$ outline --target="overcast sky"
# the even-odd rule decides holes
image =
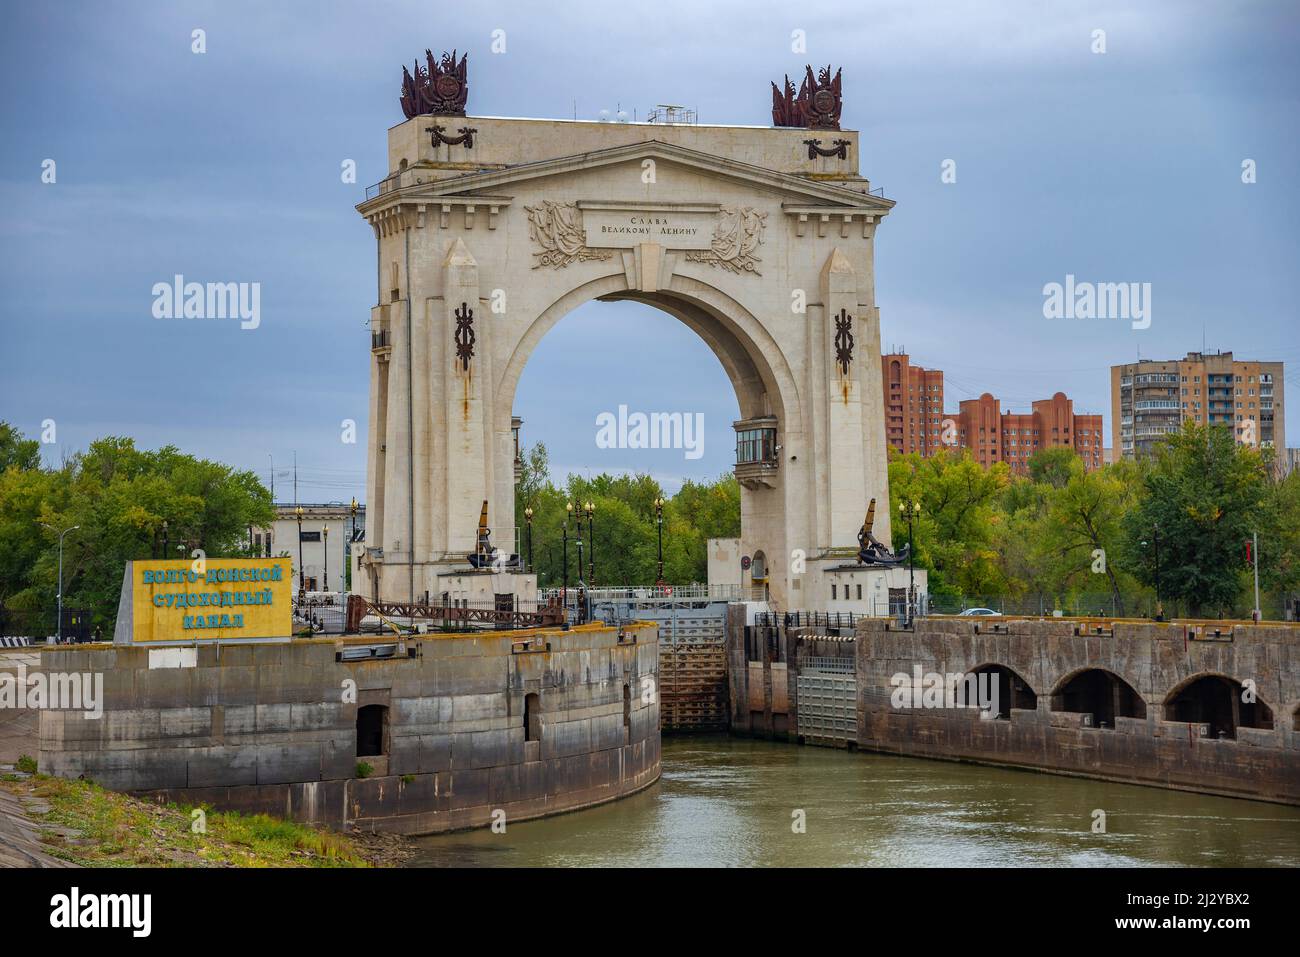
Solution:
[[[898,204],[878,232],[876,269],[884,349],[904,345],[917,364],[944,369],[947,407],[989,390],[1016,412],[1061,389],[1085,412],[1108,413],[1108,366],[1137,356],[1173,358],[1204,345],[1300,369],[1296,299],[1300,13],[1295,3],[888,2],[455,4],[358,2],[34,2],[7,7],[0,48],[5,94],[0,156],[0,415],[35,437],[48,418],[58,425],[50,462],[113,433],[268,472],[274,459],[277,500],[291,500],[286,470],[297,452],[301,501],[363,499],[369,346],[365,325],[374,297],[374,237],[353,207],[385,172],[386,129],[400,120],[400,68],[429,47],[470,52],[470,114],[569,117],[668,103],[689,104],[706,123],[769,124],[769,82],[810,62],[844,68],[843,127],[862,131],[861,172]],[[545,441],[557,471],[648,470],[674,489],[683,477],[715,477],[733,462],[736,400],[717,358],[680,323],[646,306],[590,303],[561,322],[535,351],[516,396],[527,442]],[[152,286],[180,273],[193,280],[261,283],[261,327],[154,319]],[[597,449],[594,417],[623,403],[635,410],[703,412],[705,456],[687,461],[681,452]],[[1045,320],[1042,287],[1069,274],[1090,282],[1151,282],[1152,323],[1143,331],[1122,320]],[[1288,414],[1288,445],[1300,445],[1300,408]],[[358,421],[357,444],[340,442],[341,420]],[[340,163],[356,160],[357,184],[341,183]],[[806,31],[807,55],[791,52],[791,31]],[[941,163],[956,160],[957,183],[941,183]],[[192,53],[192,30],[206,31],[206,53]],[[1241,183],[1245,159],[1256,161],[1257,183]],[[493,30],[505,30],[506,53],[491,53]],[[56,183],[41,183],[44,160],[55,160]],[[1105,54],[1092,53],[1094,30],[1105,30]]]

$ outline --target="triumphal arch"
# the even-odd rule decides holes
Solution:
[[[879,500],[874,535],[889,543],[890,532],[879,335],[873,265],[876,230],[893,206],[859,173],[859,133],[840,129],[840,75],[808,70],[802,86],[772,87],[773,127],[696,124],[668,112],[649,122],[600,122],[467,116],[467,61],[428,55],[428,64],[405,72],[401,101],[408,119],[388,130],[389,174],[357,208],[375,230],[377,304],[372,311],[366,544],[361,574],[380,599],[401,601],[439,594],[440,580],[475,550],[480,507],[487,499],[494,541],[514,544],[515,454],[512,418],[516,385],[535,346],[560,319],[585,301],[630,299],[657,307],[692,328],[716,354],[735,389],[741,414],[736,473],[742,488],[742,552],[761,559],[773,601],[798,609],[823,572],[853,559],[866,504]],[[691,387],[666,367],[661,376],[665,409],[681,408],[680,394]]]

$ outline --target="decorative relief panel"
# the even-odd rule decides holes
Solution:
[[[538,207],[524,207],[529,219],[531,239],[541,247],[542,251],[534,254],[534,268],[544,267],[563,268],[574,262],[592,260],[608,260],[614,255],[612,249],[594,249],[587,246],[581,210],[574,204],[562,204],[550,201],[545,201]]]
[[[531,238],[542,250],[534,253],[534,267],[563,268],[576,261],[611,259],[614,249],[632,249],[643,243],[655,243],[667,249],[685,250],[686,260],[723,268],[738,274],[748,272],[758,276],[756,248],[762,243],[767,214],[750,207],[718,207],[717,211],[649,209],[592,210],[587,222],[579,205],[546,201],[539,207],[524,207],[529,217]]]
[[[686,253],[686,260],[721,267],[737,274],[748,272],[760,275],[756,265],[761,261],[754,253],[763,240],[767,214],[758,212],[753,207],[735,207],[723,206],[720,211],[720,219],[715,228],[710,251],[690,251]]]

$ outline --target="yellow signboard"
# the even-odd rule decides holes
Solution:
[[[291,636],[292,559],[286,558],[230,558],[226,559],[135,561],[130,569],[132,598],[132,635],[134,642],[284,638]]]

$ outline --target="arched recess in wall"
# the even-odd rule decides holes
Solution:
[[[1270,730],[1274,727],[1272,709],[1254,694],[1247,695],[1241,682],[1226,675],[1215,673],[1203,673],[1187,678],[1167,694],[1164,705],[1165,720],[1208,726],[1208,737],[1236,738],[1237,728],[1242,727]]]
[[[997,694],[991,710],[997,711],[995,717],[1000,720],[1010,720],[1011,709],[1028,710],[1037,710],[1037,694],[1025,679],[1009,667],[996,663],[986,663],[970,670],[967,674],[976,676],[976,686],[982,693],[985,687],[990,696]]]
[[[1147,715],[1146,702],[1133,687],[1117,675],[1105,669],[1085,668],[1067,675],[1058,683],[1051,696],[1051,710],[1055,712],[1083,713],[1093,715],[1092,726],[1101,729],[1114,729],[1117,717],[1145,719]]]

